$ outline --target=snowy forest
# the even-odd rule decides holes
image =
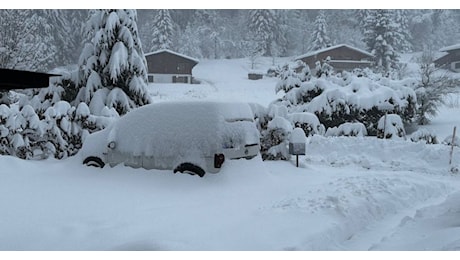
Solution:
[[[347,44],[367,50],[375,56],[375,71],[368,70],[333,76],[333,69],[325,62],[316,69],[315,75],[300,61],[277,68],[278,83],[274,91],[286,93],[281,100],[275,100],[270,107],[256,112],[261,138],[263,159],[287,159],[286,151],[279,150],[294,126],[303,128],[306,135],[310,133],[331,135],[352,122],[356,134],[381,136],[381,118],[387,114],[395,114],[389,119],[409,123],[428,124],[430,115],[435,114],[441,95],[457,86],[458,82],[437,77],[431,62],[433,57],[428,57],[418,78],[404,78],[398,64],[400,54],[412,52],[430,53],[460,40],[460,10],[272,10],[268,9],[246,10],[0,10],[0,68],[51,72],[63,76],[52,79],[50,86],[43,89],[8,93],[10,102],[0,105],[0,153],[27,159],[42,157],[63,158],[77,154],[86,135],[104,128],[115,118],[137,107],[152,103],[146,88],[148,84],[145,53],[165,48],[201,59],[228,59],[257,57],[290,57],[338,44]],[[372,93],[371,101],[363,102],[347,93]],[[395,129],[395,136],[405,135],[403,129]],[[437,90],[442,84],[444,91]]]
[[[255,52],[263,56],[295,56],[317,49],[336,44],[349,44],[355,47],[372,51],[372,46],[369,42],[372,37],[369,26],[379,15],[392,22],[381,27],[393,27],[395,41],[393,47],[396,52],[420,51],[428,49],[436,51],[445,46],[457,43],[460,38],[460,10],[382,10],[381,14],[374,14],[376,10],[276,10],[268,9],[246,10],[175,10],[171,9],[155,10],[137,9],[137,26],[144,53],[166,48],[197,58],[239,58],[254,55]],[[90,16],[91,10],[5,10],[0,10],[0,66],[4,68],[13,68],[46,71],[56,67],[77,64],[79,56],[84,46],[85,35],[85,25]]]

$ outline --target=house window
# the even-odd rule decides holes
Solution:
[[[173,76],[173,83],[189,83],[188,81],[188,77],[186,76]]]
[[[154,83],[154,76],[152,75],[148,75],[148,82],[152,83],[153,81]]]
[[[455,64],[454,62],[454,69],[460,69],[460,62],[456,62]]]

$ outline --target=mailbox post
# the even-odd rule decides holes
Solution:
[[[305,155],[306,153],[306,137],[304,132],[302,128],[295,128],[292,132],[291,134],[289,146],[289,154],[294,155],[296,155],[296,167],[300,166],[299,165],[299,155]]]

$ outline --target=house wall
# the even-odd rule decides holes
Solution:
[[[160,74],[154,73],[156,74],[151,73],[153,74],[148,74],[149,83],[154,83],[152,82],[159,83],[192,83],[192,77],[191,75],[177,74]]]
[[[340,61],[342,62],[337,62],[331,61],[330,64],[334,69],[337,72],[344,71],[350,71],[357,68],[367,68],[372,66],[372,62],[346,62]]]
[[[442,67],[446,67],[446,68],[456,72],[460,72],[460,50],[453,50],[455,51],[451,51],[446,55],[436,60],[435,59],[435,64]]]
[[[192,75],[192,71],[193,67],[197,64],[196,62],[167,52],[157,53],[159,54],[150,55],[146,56],[147,63],[148,67],[148,74],[181,74]]]
[[[310,56],[302,59],[301,60],[308,64],[311,69],[315,68],[315,61],[321,61],[325,60],[329,56],[333,60],[340,60],[342,64],[343,68],[341,69],[351,69],[359,67],[368,66],[366,65],[370,63],[357,63],[351,62],[348,64],[342,61],[350,60],[351,61],[356,61],[369,60],[372,58],[365,54],[349,48],[345,46],[341,46],[341,47],[326,51],[318,54],[314,56]]]

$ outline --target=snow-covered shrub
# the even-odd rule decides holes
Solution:
[[[322,124],[327,128],[336,127],[344,123],[360,122],[364,124],[369,135],[377,135],[377,125],[380,118],[386,114],[398,114],[402,119],[404,123],[408,123],[412,122],[416,111],[416,95],[412,88],[405,86],[403,82],[380,77],[366,70],[366,74],[362,74],[344,73],[343,76],[339,75],[332,75],[327,77],[315,78],[301,83],[299,87],[294,87],[287,91],[281,100],[276,101],[277,104],[282,104],[287,107],[289,113],[304,112],[314,113]]]
[[[337,127],[328,128],[325,134],[325,136],[358,136],[360,137],[367,136],[367,132],[366,128],[364,124],[357,122],[359,123],[346,123],[342,124]]]
[[[412,142],[418,142],[422,141],[426,143],[427,144],[437,144],[439,143],[435,134],[426,129],[422,128],[411,134],[411,138],[410,138]]]
[[[288,116],[289,119],[292,125],[297,128],[301,128],[304,132],[307,137],[312,135],[317,134],[323,135],[325,131],[325,127],[319,122],[319,120],[315,114],[307,112],[303,112],[299,113],[293,113]]]
[[[261,154],[263,160],[289,160],[290,156],[289,154],[288,147],[289,135],[293,128],[289,121],[282,117],[276,116],[267,124],[267,129],[262,132],[261,137]]]
[[[316,61],[315,65],[316,75],[319,78],[323,77],[327,77],[333,74],[333,68],[329,63],[331,58],[329,56],[321,63],[320,61]]]
[[[3,155],[9,155],[11,154],[10,149],[10,141],[9,136],[10,132],[8,128],[6,126],[7,121],[10,116],[10,108],[6,105],[1,103],[0,108],[0,154]]]
[[[280,79],[275,87],[275,92],[277,93],[282,90],[286,93],[293,88],[297,88],[300,87],[301,83],[306,81],[311,78],[311,72],[309,66],[300,60],[294,61],[296,62],[287,63],[280,68],[278,74]]]
[[[386,114],[388,115],[384,116],[379,120],[377,128],[377,138],[386,139],[397,139],[401,138],[405,139],[406,133],[400,116],[395,114]]]
[[[25,105],[20,109],[20,105],[16,104],[8,106],[4,104],[0,105],[0,154],[15,156],[24,159],[41,159],[52,157],[59,159],[68,157],[76,154],[81,147],[85,136],[91,133],[105,128],[112,120],[118,116],[115,111],[107,108],[107,113],[112,117],[104,116],[97,116],[91,115],[88,106],[84,103],[79,104],[78,107],[74,107],[65,101],[57,101],[54,105],[47,108],[41,115],[41,119],[34,109],[31,105]]]
[[[431,118],[437,115],[439,106],[444,104],[444,99],[446,94],[455,92],[457,87],[460,86],[460,81],[457,79],[449,76],[438,68],[437,68],[433,62],[433,56],[429,53],[424,53],[419,61],[420,69],[420,77],[418,85],[414,89],[417,94],[417,102],[419,106],[417,111],[416,122],[421,125],[425,125],[429,123]]]
[[[267,125],[270,120],[270,117],[269,117],[267,108],[259,104],[255,103],[249,103],[249,104],[254,115],[254,120],[259,132],[261,132],[266,129],[267,129]]]
[[[456,136],[455,137],[453,140],[453,135],[450,135],[448,136],[443,140],[442,144],[449,145],[450,147],[453,143],[454,146],[460,147],[460,137]]]

